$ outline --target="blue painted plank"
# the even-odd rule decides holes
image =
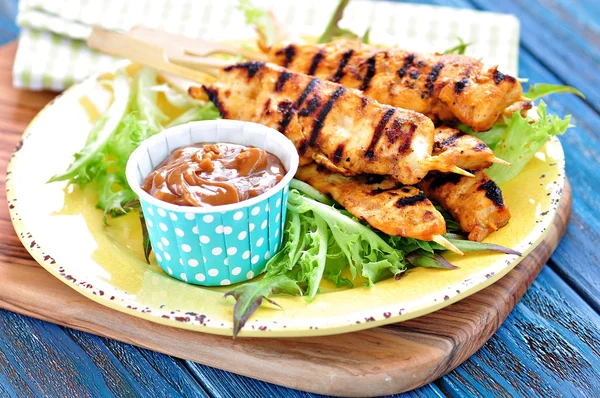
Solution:
[[[187,370],[182,361],[166,355],[143,349],[127,344],[70,329],[64,328],[71,337],[86,353],[106,378],[111,381],[107,383],[114,395],[148,396],[171,396],[204,397],[208,396],[204,389]]]
[[[262,381],[238,375],[195,363],[187,360],[188,368],[215,398],[235,398],[242,395],[246,398],[275,398],[285,396],[286,398],[295,397],[313,398],[322,396],[283,387]],[[403,394],[395,395],[392,397],[413,398],[440,398],[445,396],[435,384],[431,383],[419,389]]]
[[[0,0],[0,46],[11,41],[15,40],[18,34],[18,28],[15,23],[15,21],[17,10],[17,0]]]
[[[451,396],[484,396],[493,391],[494,396],[574,396],[593,395],[600,390],[600,316],[588,305],[552,270],[546,267],[495,335],[468,361],[439,381],[441,388]]]
[[[65,328],[2,310],[0,310],[0,396],[38,396],[42,395],[63,396],[132,396],[151,397],[160,396],[167,397],[174,396],[207,397],[205,390],[188,371],[182,361],[165,355],[138,348],[130,345]]]
[[[517,15],[521,22],[521,41],[522,47],[532,54],[554,73],[563,81],[583,91],[594,109],[600,110],[600,46],[600,21],[598,7],[598,2],[578,2],[562,0],[524,0],[502,1],[471,0],[478,8],[490,11],[509,13]]]

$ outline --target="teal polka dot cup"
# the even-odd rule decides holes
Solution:
[[[286,212],[289,185],[298,168],[298,155],[292,142],[275,130],[258,124],[229,120],[193,122],[168,129],[144,141],[132,154],[128,162],[126,172],[128,183],[139,197],[155,258],[159,266],[171,276],[189,283],[206,286],[228,285],[249,280],[263,272],[268,260],[280,249]],[[287,171],[284,177],[276,186],[259,196],[234,204],[210,207],[180,206],[161,201],[141,189],[141,183],[173,150],[197,143],[230,143],[256,147],[263,149],[279,158]]]

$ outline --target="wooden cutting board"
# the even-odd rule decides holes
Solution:
[[[0,177],[0,232],[2,236],[0,243],[0,307],[29,316],[107,337],[240,374],[293,388],[324,394],[356,396],[370,396],[396,393],[416,388],[437,379],[466,360],[492,336],[536,277],[565,232],[571,209],[571,189],[567,182],[556,218],[543,242],[514,269],[492,286],[444,309],[423,317],[397,324],[336,336],[277,339],[239,339],[210,335],[167,327],[118,312],[91,301],[49,274],[31,258],[14,233],[8,212],[4,187],[5,175],[3,171]],[[0,131],[0,169],[5,170],[9,157],[29,121],[55,95],[47,92],[36,93],[17,90],[11,87],[11,70],[16,45],[0,48]]]

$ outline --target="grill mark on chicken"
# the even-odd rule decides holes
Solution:
[[[411,206],[417,203],[427,200],[426,196],[421,191],[420,193],[414,196],[399,199],[395,204],[395,206],[399,208],[407,206]]]
[[[279,123],[279,131],[284,134],[295,112],[292,102],[288,100],[284,100],[278,103],[277,108],[278,112],[283,116]]]
[[[306,99],[310,93],[314,90],[317,85],[319,81],[317,78],[313,78],[308,84],[301,94],[298,98],[295,104],[296,108],[299,108]]]
[[[202,86],[205,92],[209,99],[216,107],[219,112],[223,118],[227,118],[227,113],[224,108],[222,103],[219,99],[219,94],[217,89],[211,89],[210,87],[206,86]]]
[[[395,113],[395,108],[389,108],[384,114],[376,127],[375,131],[373,135],[370,143],[365,153],[365,158],[372,159],[374,156],[374,149],[380,138],[385,128],[389,121]],[[398,120],[396,119],[393,121],[395,122]]]
[[[297,149],[300,157],[304,156],[306,154],[308,147],[308,140],[304,139],[300,144]]]
[[[265,62],[250,61],[248,62],[240,63],[231,65],[224,68],[225,71],[228,72],[234,69],[243,69],[247,70],[248,76],[249,79],[253,78],[256,74],[265,64]]]
[[[359,90],[364,91],[369,88],[369,87],[371,80],[375,74],[376,68],[376,57],[375,55],[371,57],[366,61],[367,66],[367,70],[363,79],[362,85],[361,86]]]
[[[315,95],[314,97],[310,99],[308,103],[306,108],[301,109],[298,113],[298,116],[302,117],[306,117],[312,115],[320,105],[320,99],[319,95]]]
[[[473,148],[473,150],[479,152],[484,150],[489,147],[483,142],[479,143]]]
[[[449,184],[455,185],[459,183],[461,179],[461,175],[450,173],[439,173],[435,175],[430,186],[431,190],[434,190],[444,185]]]
[[[398,77],[403,78],[404,77],[408,68],[412,65],[414,61],[415,55],[413,52],[405,57],[404,63],[402,67],[397,71]]]
[[[312,60],[310,67],[307,73],[309,75],[314,75],[323,57],[324,53],[324,49],[321,48],[315,55]]]
[[[418,79],[420,75],[420,71],[416,70],[414,70],[409,73],[410,78],[414,80]]]
[[[441,141],[435,141],[434,144],[434,151],[440,151],[449,147],[452,147],[456,145],[458,139],[466,133],[460,131],[455,134],[449,137],[448,137]],[[480,150],[484,149],[486,147],[484,143],[484,148],[478,149]]]
[[[291,44],[276,52],[276,55],[284,55],[285,59],[283,66],[287,68],[289,66],[296,54],[296,48],[294,44]]]
[[[438,77],[444,65],[443,63],[439,62],[432,69],[426,80],[426,86],[428,95],[431,96],[433,92],[435,86],[434,84]]]
[[[290,78],[293,74],[287,71],[282,71],[276,83],[275,87],[275,91],[277,92],[281,92],[285,84]]]
[[[465,88],[467,85],[469,81],[467,77],[465,77],[460,80],[461,81],[456,82],[454,87],[454,91],[456,94],[460,94]]]
[[[341,58],[340,63],[336,72],[330,80],[334,82],[338,83],[340,80],[344,75],[344,69],[355,51],[352,49],[350,49],[343,54]]]
[[[407,153],[410,149],[415,131],[416,131],[416,125],[412,124],[409,129],[405,132],[401,123],[400,119],[396,119],[392,122],[392,126],[387,130],[386,134],[388,141],[392,144],[401,139],[401,143],[398,147],[398,153],[403,154]]]
[[[504,205],[503,199],[502,192],[498,186],[494,181],[490,179],[491,180],[485,180],[477,189],[485,191],[485,196],[492,201],[495,205],[499,207],[503,207]]]
[[[310,135],[309,145],[314,147],[316,143],[322,128],[323,128],[326,117],[333,107],[334,103],[347,91],[344,87],[338,87],[333,93],[327,102],[323,107],[314,122],[312,131]]]
[[[338,145],[334,153],[333,159],[332,159],[335,164],[341,163],[340,162],[342,158],[345,146],[343,143]]]

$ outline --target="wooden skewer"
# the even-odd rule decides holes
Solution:
[[[183,55],[205,57],[215,54],[224,54],[240,56],[251,60],[268,61],[268,55],[261,52],[220,42],[209,41],[197,38],[192,38],[182,35],[175,34],[160,30],[141,26],[134,26],[126,35],[142,41],[160,46],[164,49],[170,59],[177,56],[185,56]]]
[[[464,254],[461,250],[456,247],[449,241],[444,237],[441,235],[434,235],[432,239],[432,241],[433,241],[439,244],[449,250],[453,252],[462,256]]]
[[[494,163],[509,166],[511,166],[511,163],[504,160],[500,158],[493,156],[495,157],[491,160],[493,164]]]
[[[115,56],[129,59],[137,63],[149,66],[162,72],[179,76],[198,83],[204,84],[211,83],[215,81],[214,77],[202,72],[169,62],[162,48],[158,46],[139,40],[123,34],[98,28],[94,28],[87,42],[88,46],[93,49]]]
[[[474,174],[471,173],[463,169],[458,167],[459,166],[455,166],[450,169],[450,172],[461,175],[469,177],[474,177]]]

